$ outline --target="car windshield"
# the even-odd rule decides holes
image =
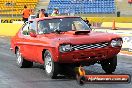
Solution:
[[[43,20],[38,22],[38,32],[39,34],[48,33],[55,32],[55,30],[57,30],[63,32],[75,30],[75,31],[84,30],[90,30],[89,26],[80,18],[55,18],[53,19],[49,19]]]

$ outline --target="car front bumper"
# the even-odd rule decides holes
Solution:
[[[85,50],[80,50],[68,52],[62,53],[60,53],[59,60],[60,63],[73,63],[88,62],[99,61],[111,58],[119,53],[121,48],[117,47],[119,48],[107,48],[99,49]]]

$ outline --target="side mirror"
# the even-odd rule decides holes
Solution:
[[[37,34],[33,32],[31,32],[29,33],[31,37],[37,37]]]

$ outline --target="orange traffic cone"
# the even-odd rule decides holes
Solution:
[[[115,24],[115,20],[113,20],[112,30],[117,30]]]

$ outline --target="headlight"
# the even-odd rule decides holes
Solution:
[[[112,48],[113,47],[122,46],[122,42],[123,43],[121,39],[117,39],[119,40],[112,40],[111,43]]]
[[[67,52],[72,50],[72,48],[70,44],[66,44],[68,45],[60,45],[59,50],[61,52]]]

